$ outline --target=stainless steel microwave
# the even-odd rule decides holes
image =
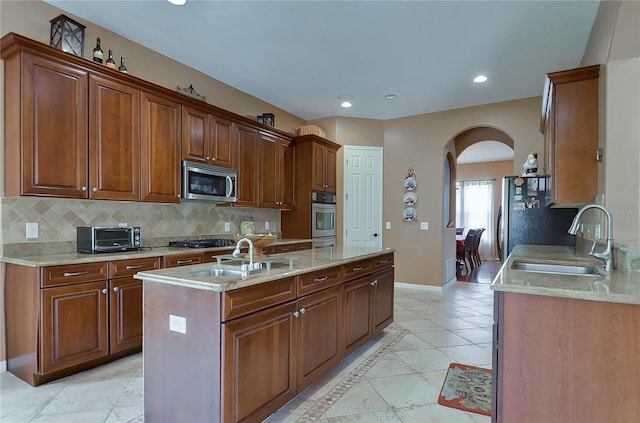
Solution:
[[[181,198],[185,200],[196,200],[220,203],[237,202],[237,174],[236,170],[188,161],[182,161],[182,181]]]

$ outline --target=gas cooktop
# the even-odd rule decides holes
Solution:
[[[168,246],[171,247],[201,248],[220,247],[233,246],[237,245],[235,241],[231,239],[202,239],[198,240],[171,241]]]

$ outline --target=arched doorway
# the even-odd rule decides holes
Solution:
[[[465,129],[450,139],[449,148],[455,153],[455,165],[452,173],[451,208],[455,209],[455,215],[454,219],[456,227],[464,227],[462,238],[472,228],[484,228],[479,251],[483,261],[488,260],[496,260],[498,256],[496,248],[497,238],[496,234],[498,215],[502,197],[501,182],[503,176],[512,175],[514,167],[513,154],[515,142],[508,134],[497,128],[485,126],[480,126]],[[458,161],[466,156],[466,160]],[[482,149],[483,145],[490,147]]]

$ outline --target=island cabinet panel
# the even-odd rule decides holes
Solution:
[[[290,277],[254,286],[229,291],[222,293],[222,320],[226,321],[230,319],[242,316],[256,311],[288,301],[296,298],[296,277]]]
[[[181,124],[180,103],[165,97],[142,91],[141,110],[141,158],[142,168],[141,195],[141,201],[173,203],[178,203],[181,191],[180,182],[181,156]]]
[[[373,287],[372,312],[372,337],[380,332],[393,321],[394,313],[394,269],[390,268],[374,275]]]
[[[207,422],[220,421],[221,411],[221,324],[219,316],[220,304],[220,293],[144,281],[144,337],[143,341],[144,359],[144,413],[145,421],[169,423],[180,422]],[[170,316],[185,319],[185,327],[183,332],[170,329]]]
[[[372,303],[372,279],[366,276],[344,284],[344,314],[343,318],[344,332],[344,341],[345,355],[348,355],[368,341],[372,335],[371,321]]]
[[[317,380],[342,359],[342,287],[336,286],[305,297],[298,300],[298,322],[297,339],[298,347],[297,388],[299,392]]]
[[[88,192],[89,198],[99,199],[139,201],[140,197],[140,94],[139,89],[106,76],[91,74],[89,80],[89,179]]]
[[[223,411],[222,422],[259,422],[277,410],[296,395],[296,350],[295,333],[296,323],[294,313],[298,304],[293,301],[245,317],[222,324],[223,400]]]
[[[11,58],[20,62],[7,64],[5,86],[22,87],[16,93],[19,98],[5,98],[7,132],[6,142],[16,144],[8,147],[6,161],[16,161],[9,168],[15,167],[16,163],[22,163],[21,178],[15,174],[7,176],[6,195],[40,195],[73,198],[86,198],[87,173],[88,70],[67,64],[63,62],[25,53]],[[19,150],[18,145],[22,145],[22,154]],[[18,139],[12,139],[14,134]]]
[[[640,414],[640,307],[636,305],[500,292],[503,300],[498,302],[502,310],[497,310],[498,324],[498,374],[497,411],[498,421],[509,422],[626,422],[637,421]]]
[[[42,318],[41,322],[42,330],[42,373],[49,373],[100,358],[105,357],[109,354],[107,281],[103,281],[51,288],[42,289]]]

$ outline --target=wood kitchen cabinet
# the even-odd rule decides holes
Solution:
[[[229,168],[233,168],[234,143],[235,139],[234,134],[235,127],[231,121],[214,115],[209,111],[189,106],[182,106],[182,158],[185,160]]]
[[[598,181],[598,163],[596,156],[599,135],[598,120],[598,91],[599,65],[546,74],[543,96],[541,126],[545,144],[545,171],[551,178],[550,201],[558,205],[574,206],[594,202],[597,193]]]
[[[164,268],[174,267],[185,266],[203,263],[204,261],[204,257],[203,253],[186,253],[188,254],[173,255],[164,257]]]
[[[295,138],[295,208],[291,210],[283,210],[281,222],[283,237],[292,238],[312,238],[312,220],[312,200],[311,195],[312,191],[336,192],[336,155],[340,145],[315,135],[304,135]]]
[[[59,60],[25,52],[5,59],[7,85],[15,88],[6,91],[5,104],[7,116],[7,134],[20,134],[20,141],[9,137],[6,143],[7,153],[6,162],[7,195],[40,195],[71,198],[83,198],[139,201],[140,188],[139,92],[136,88],[77,65],[69,64]],[[21,144],[25,150],[20,154]]]
[[[89,198],[99,199],[139,201],[140,197],[140,91],[134,87],[103,75],[89,74],[89,177],[87,193]]]
[[[640,390],[640,376],[638,370],[640,351],[640,305],[627,304],[505,292],[496,292],[495,306],[496,310],[494,332],[494,390],[496,394],[492,421],[503,422],[629,422],[638,420]]]
[[[237,188],[237,202],[232,205],[237,206],[258,207],[258,197],[259,193],[258,186],[258,178],[260,147],[260,135],[258,131],[253,128],[243,125],[237,125],[236,154]]]
[[[142,336],[142,283],[130,277],[137,271],[159,269],[160,257],[150,258],[51,266],[39,268],[7,264],[5,291],[7,301],[5,307],[7,327],[7,368],[11,373],[35,386],[87,369],[141,350]]]
[[[259,184],[259,207],[264,208],[269,208],[290,209],[294,207],[294,193],[295,145],[289,140],[262,133],[261,135],[260,148],[260,166],[258,178]]]
[[[181,123],[180,104],[170,98],[143,91],[142,95],[141,120],[141,134],[142,146],[141,151],[142,177],[141,201],[172,203],[179,203],[181,190],[180,181],[181,160],[180,151]]]

